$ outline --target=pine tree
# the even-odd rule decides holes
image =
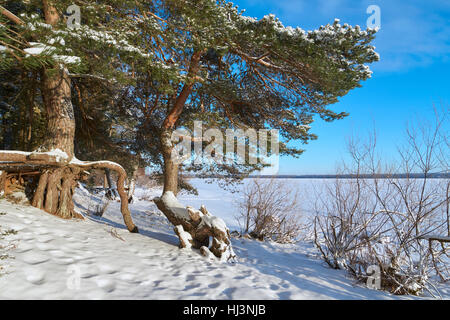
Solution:
[[[206,127],[214,127],[223,132],[227,129],[278,129],[284,141],[298,140],[305,143],[317,137],[309,131],[315,115],[329,121],[345,118],[346,112],[336,113],[327,107],[370,77],[371,73],[366,64],[379,60],[371,44],[377,30],[362,30],[357,26],[341,25],[338,20],[311,32],[284,26],[275,16],[269,15],[260,20],[246,17],[231,2],[211,0],[165,0],[167,1],[142,3],[136,11],[139,17],[133,21],[143,34],[131,40],[135,46],[152,53],[152,64],[136,66],[137,82],[132,94],[143,103],[136,114],[139,125],[138,137],[147,147],[148,155],[163,168],[164,184],[163,197],[154,200],[158,207],[176,227],[182,247],[188,245],[183,237],[188,233],[193,247],[210,249],[218,257],[222,257],[229,245],[226,233],[214,234],[214,227],[206,228],[207,223],[199,222],[208,217],[206,209],[201,212],[188,209],[190,218],[180,216],[173,208],[174,198],[183,182],[179,177],[180,165],[172,159],[175,148],[172,138],[175,130],[191,128],[194,120],[203,120]],[[240,164],[236,162],[223,164],[207,163],[192,166],[188,169],[206,172],[247,173],[262,167],[258,165]],[[296,156],[301,154],[303,150],[281,143],[280,154]],[[215,239],[212,248],[207,247],[209,236]],[[202,142],[203,149],[208,143]]]
[[[178,176],[179,166],[171,160],[174,145],[171,140],[172,134],[177,128],[192,128],[193,120],[202,120],[206,127],[214,127],[224,132],[228,128],[278,129],[283,141],[301,141],[305,143],[318,137],[309,131],[314,118],[318,116],[327,121],[341,119],[348,115],[344,112],[336,113],[328,107],[371,76],[371,72],[366,64],[379,60],[371,43],[377,30],[363,30],[338,21],[308,32],[298,28],[285,27],[274,15],[268,15],[260,20],[247,17],[230,2],[210,0],[191,1],[187,0],[167,1],[151,3],[136,10],[143,15],[134,21],[145,36],[136,38],[134,44],[142,50],[154,52],[152,65],[145,65],[137,68],[137,84],[132,93],[144,104],[138,113],[139,131],[138,137],[147,144],[149,152],[155,163],[162,165],[164,176],[164,191],[171,191],[176,194],[180,184]],[[234,164],[192,166],[188,169],[211,173],[247,173],[262,167],[257,165],[242,165]],[[303,150],[280,143],[280,155],[299,156]]]

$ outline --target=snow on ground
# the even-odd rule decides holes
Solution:
[[[5,237],[9,242],[15,244],[16,248],[8,252],[9,258],[0,262],[5,268],[6,273],[0,276],[0,299],[7,299],[316,299],[393,299],[400,298],[387,293],[368,289],[356,283],[342,271],[332,270],[321,262],[312,244],[281,245],[244,239],[233,239],[233,247],[239,259],[235,264],[212,262],[200,255],[198,251],[178,248],[178,240],[174,233],[173,228],[152,202],[145,200],[137,200],[130,207],[134,221],[140,230],[140,234],[131,234],[125,228],[121,216],[118,202],[112,202],[103,217],[88,216],[84,221],[62,220],[37,209],[0,200],[0,219],[0,230],[15,229],[18,233]],[[200,188],[200,199],[205,192],[207,209],[224,219],[231,220],[225,212],[231,212],[231,202],[220,201],[214,205],[213,192]],[[75,200],[79,211],[85,213],[94,211],[100,200],[83,189],[77,189]],[[137,190],[137,199],[147,194],[147,199],[160,194],[160,190]],[[187,196],[182,196],[181,201],[187,204]]]

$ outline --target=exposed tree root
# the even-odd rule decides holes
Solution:
[[[129,231],[136,233],[138,232],[138,228],[134,224],[131,217],[131,214],[128,207],[128,195],[126,191],[124,186],[127,176],[126,172],[123,167],[116,163],[108,161],[101,161],[89,162],[77,161],[76,164],[71,164],[71,166],[75,166],[81,169],[87,170],[90,169],[109,169],[115,171],[118,175],[117,186],[117,190],[119,194],[121,202],[121,212],[123,216],[124,221]]]
[[[171,191],[164,193],[162,197],[154,199],[155,204],[165,215],[171,223],[175,226],[174,230],[180,240],[180,248],[192,247],[200,250],[203,255],[209,257],[213,255],[223,261],[233,260],[235,257],[231,244],[229,231],[222,219],[211,215],[203,205],[199,211],[189,206],[185,207],[177,201],[177,200]]]
[[[82,216],[75,212],[72,197],[78,181],[83,179],[86,170],[93,169],[109,169],[117,172],[118,176],[117,188],[121,201],[121,211],[125,224],[130,232],[139,232],[132,220],[128,205],[128,196],[124,186],[127,175],[123,167],[116,163],[108,161],[85,162],[73,159],[69,162],[62,156],[58,154],[52,153],[9,151],[0,151],[0,194],[4,192],[5,196],[12,192],[10,185],[16,185],[12,182],[24,176],[33,176],[33,181],[38,184],[34,189],[31,204],[35,207],[42,209],[49,213],[65,219],[76,218],[82,218]]]

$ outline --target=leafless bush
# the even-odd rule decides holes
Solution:
[[[449,178],[433,179],[433,175],[444,170],[448,170],[449,149],[442,133],[442,125],[448,118],[448,112],[437,118],[435,124],[410,127],[406,130],[406,142],[399,150],[399,163],[387,165],[381,162],[376,152],[376,135],[365,145],[350,140],[349,149],[353,161],[351,167],[347,166],[344,172],[353,175],[353,179],[346,180],[338,179],[332,188],[328,188],[325,193],[319,196],[314,227],[316,244],[324,259],[331,267],[347,269],[360,279],[366,278],[365,271],[369,265],[377,265],[381,271],[382,288],[396,294],[421,294],[424,290],[435,296],[440,295],[434,284],[437,274],[441,281],[448,281],[449,277],[448,269],[449,257],[444,244],[429,244],[426,239],[431,235],[440,239],[448,237],[448,228]]]
[[[325,193],[318,197],[319,203],[316,204],[316,210],[317,214],[314,220],[314,237],[315,243],[328,265],[335,269],[350,269],[354,274],[359,274],[367,268],[368,264],[364,262],[363,254],[369,243],[373,242],[382,241],[382,235],[379,230],[372,230],[372,225],[377,225],[381,227],[385,224],[385,220],[378,214],[371,214],[375,211],[376,203],[373,199],[369,189],[363,180],[359,178],[353,179],[336,179],[332,185],[327,187]]]
[[[298,202],[298,193],[289,186],[284,181],[273,179],[269,180],[263,179],[253,179],[245,188],[243,192],[243,197],[238,204],[240,209],[240,214],[236,217],[243,233],[260,240],[270,239],[279,243],[291,243],[295,241],[298,236],[301,229],[300,218],[300,212]]]

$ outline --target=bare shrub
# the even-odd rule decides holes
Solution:
[[[382,235],[378,232],[371,231],[371,226],[377,224],[382,227],[385,222],[379,214],[371,214],[374,212],[376,203],[374,203],[369,190],[363,180],[359,178],[351,179],[343,179],[337,178],[331,186],[327,186],[325,193],[318,197],[319,202],[316,206],[316,216],[314,220],[314,241],[322,256],[329,266],[335,269],[350,269],[353,273],[359,274],[369,266],[361,258],[361,254],[370,242],[381,241]]]
[[[295,242],[301,229],[300,218],[300,212],[298,200],[298,192],[292,189],[292,186],[283,181],[274,179],[253,179],[244,189],[242,199],[237,203],[240,209],[240,213],[236,218],[241,228],[242,233],[247,234],[253,238],[261,240],[270,239],[279,243],[290,243]]]
[[[376,134],[367,144],[361,144],[353,140],[349,142],[349,150],[353,161],[350,166],[345,167],[344,173],[353,175],[351,180],[338,179],[334,185],[318,196],[314,228],[315,234],[315,243],[326,262],[332,267],[348,270],[360,279],[367,279],[365,272],[370,265],[377,265],[381,271],[381,287],[395,294],[410,294],[419,295],[425,290],[433,296],[440,296],[435,284],[437,279],[448,282],[449,276],[448,269],[449,257],[443,241],[433,244],[427,240],[431,236],[440,239],[448,238],[448,226],[449,180],[447,176],[442,179],[434,179],[441,171],[448,172],[447,165],[449,149],[442,133],[442,125],[448,118],[448,112],[437,117],[433,125],[427,124],[407,128],[406,133],[406,140],[402,147],[398,149],[400,159],[397,163],[383,164],[376,152]]]

